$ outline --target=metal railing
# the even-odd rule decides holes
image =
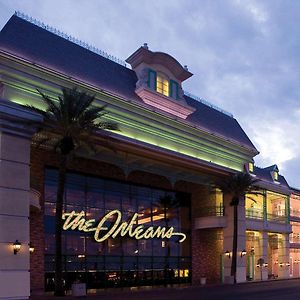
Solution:
[[[246,210],[246,218],[256,219],[263,220],[264,218],[264,214],[263,210],[259,209],[251,208],[247,209]]]
[[[224,216],[224,206],[222,205],[218,206],[207,206],[202,208],[200,214],[201,217],[214,216]]]
[[[297,234],[291,234],[289,238],[290,243],[295,243],[299,244],[300,242],[300,236]]]
[[[295,217],[300,218],[300,211],[298,210],[291,210],[290,212],[290,216],[293,217]]]
[[[280,211],[276,211],[272,213],[267,213],[267,221],[283,223],[285,223],[287,222],[287,218],[284,210]],[[264,211],[261,209],[250,208],[245,210],[246,218],[253,219],[263,220],[264,218]]]
[[[288,222],[287,221],[287,217],[284,215],[272,214],[268,213],[267,216],[267,220],[270,221],[284,223]]]

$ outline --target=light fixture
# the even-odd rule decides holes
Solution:
[[[254,247],[251,247],[251,251],[250,251],[253,256],[255,254],[255,250]]]
[[[15,255],[20,251],[21,247],[21,243],[17,240],[13,243],[13,250]]]
[[[263,267],[264,265],[264,267],[268,267],[268,263],[264,263]]]
[[[226,254],[224,255],[230,259],[231,257],[231,254],[228,250],[223,254]]]
[[[33,253],[35,249],[34,247],[30,242],[29,245],[29,252],[32,253]]]
[[[247,253],[245,249],[243,251],[242,249],[240,256],[241,254],[241,257],[245,256]]]

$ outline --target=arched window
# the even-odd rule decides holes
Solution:
[[[161,73],[157,73],[156,84],[156,91],[166,96],[169,96],[169,79],[165,75]]]

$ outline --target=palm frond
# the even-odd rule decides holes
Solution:
[[[53,145],[54,150],[59,150],[65,153],[78,149],[91,149],[94,153],[95,147],[92,136],[93,137],[96,132],[103,130],[118,130],[117,124],[100,120],[107,114],[106,106],[93,106],[93,104],[95,97],[84,92],[80,92],[76,87],[72,89],[62,88],[62,95],[58,95],[58,101],[52,100],[49,96],[38,90],[42,100],[45,105],[45,111],[30,105],[30,109],[41,114],[45,121],[39,125],[39,132],[41,132],[48,137],[39,141],[40,144],[47,143],[52,139],[51,143]],[[101,145],[108,148],[114,148],[109,144],[109,140],[104,131],[102,131],[102,136]]]

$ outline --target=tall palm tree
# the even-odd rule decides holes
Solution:
[[[166,225],[166,228],[169,229],[169,223],[172,212],[174,210],[180,207],[180,200],[177,195],[174,197],[170,195],[166,194],[168,195],[162,196],[160,197],[158,203],[156,203],[160,210],[163,211]],[[164,283],[166,286],[167,282],[167,278],[165,277],[169,277],[169,264],[168,260],[170,256],[170,241],[167,239],[168,240],[164,241],[166,246],[167,251],[167,255],[166,258],[167,262],[165,262],[165,274]],[[172,280],[174,279],[172,278],[168,278]]]
[[[234,282],[236,284],[236,272],[237,266],[236,262],[237,258],[237,253],[238,231],[238,208],[241,197],[245,197],[245,195],[257,195],[262,193],[255,186],[260,180],[254,178],[248,173],[240,172],[234,174],[216,184],[220,187],[221,191],[222,189],[223,194],[227,194],[231,196],[230,206],[233,206],[234,212],[233,223],[234,221],[233,232],[233,238],[232,255],[231,272],[231,276],[233,276]],[[255,201],[254,199],[251,200]]]
[[[55,257],[55,296],[64,296],[64,292],[62,270],[62,230],[63,222],[62,218],[63,208],[63,201],[65,186],[67,168],[67,164],[76,150],[83,148],[93,150],[97,149],[92,144],[93,133],[100,133],[102,137],[107,136],[104,130],[117,130],[118,126],[115,123],[105,122],[100,119],[106,114],[105,106],[93,106],[95,97],[79,91],[75,88],[72,89],[62,88],[62,96],[58,96],[58,100],[53,100],[42,92],[38,91],[45,106],[45,111],[32,106],[29,107],[42,115],[44,119],[42,123],[38,125],[37,145],[50,144],[60,157],[56,206],[55,233],[56,248]],[[103,138],[103,144],[107,146],[107,141]]]

